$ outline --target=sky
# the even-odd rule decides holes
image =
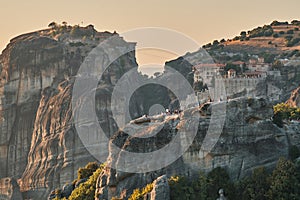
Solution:
[[[93,24],[98,31],[116,31],[120,33],[141,27],[158,27],[167,28],[181,33],[193,39],[201,46],[216,39],[229,38],[239,35],[241,31],[251,29],[266,24],[270,24],[273,20],[284,21],[290,21],[294,19],[300,20],[300,0],[254,0],[250,1],[232,0],[171,0],[109,0],[105,1],[101,0],[65,0],[61,1],[55,0],[48,1],[34,0],[23,1],[17,0],[0,0],[0,37],[0,50],[2,51],[9,42],[10,39],[23,33],[46,28],[50,22],[54,21],[60,23],[65,21],[72,25],[80,24],[84,26]],[[145,64],[154,60],[169,60],[179,57],[171,53],[153,52],[141,51],[138,56],[139,64]],[[190,49],[191,52],[197,49]]]

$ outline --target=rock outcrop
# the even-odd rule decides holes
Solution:
[[[290,98],[288,99],[286,103],[292,107],[300,107],[300,87],[299,87],[293,91]]]
[[[19,186],[17,182],[14,178],[2,178],[4,179],[0,179],[0,199],[9,200],[7,199],[21,200],[23,199],[22,192],[21,194]]]
[[[20,188],[29,198],[40,199],[45,199],[51,190],[73,180],[76,175],[78,169],[94,159],[82,144],[76,132],[73,121],[71,103],[73,85],[78,69],[89,52],[101,42],[111,37],[115,37],[115,44],[117,48],[131,48],[132,50],[114,61],[111,65],[109,72],[105,72],[97,91],[97,105],[99,121],[106,121],[102,124],[108,132],[114,133],[117,129],[112,126],[110,106],[108,102],[113,86],[122,75],[130,69],[137,67],[134,49],[135,43],[127,43],[115,33],[104,32],[100,33],[94,30],[92,26],[84,27],[73,26],[52,28],[27,34],[14,38],[0,56],[0,120],[0,177],[14,177],[19,180]]]
[[[151,152],[160,148],[171,141],[180,130],[189,130],[191,125],[190,121],[194,111],[200,113],[199,124],[196,137],[192,144],[189,148],[176,162],[169,166],[152,172],[135,174],[123,172],[109,168],[106,169],[98,179],[96,195],[101,199],[109,199],[115,196],[127,199],[135,188],[142,188],[147,184],[153,182],[158,176],[165,175],[168,177],[172,175],[182,175],[193,178],[200,171],[208,172],[219,166],[227,168],[230,175],[235,180],[251,174],[252,170],[260,166],[264,166],[270,170],[274,168],[279,157],[288,155],[288,148],[292,145],[300,145],[300,131],[296,128],[300,125],[298,121],[283,128],[277,127],[271,120],[273,113],[272,104],[266,100],[261,98],[240,98],[231,100],[227,102],[211,103],[204,106],[183,112],[176,118],[177,122],[171,121],[167,117],[161,124],[163,128],[156,134],[150,131],[156,132],[157,122],[146,122],[143,124],[139,124],[141,130],[139,135],[148,134],[152,136],[144,143],[133,137],[126,134],[125,131],[130,131],[132,125],[127,125],[122,131],[117,133],[111,140],[111,144],[116,144],[123,149],[115,152],[111,146],[111,151],[107,160],[108,166],[118,166],[114,164],[122,159],[123,151],[144,152]],[[224,126],[222,128],[222,132],[219,136],[216,127],[219,121],[213,121],[215,113],[219,116],[223,114],[225,118]],[[216,144],[210,149],[203,145],[204,141],[207,143],[211,142]],[[217,110],[222,104],[226,106],[226,110]],[[136,165],[142,164],[134,162],[135,158],[127,162]],[[165,158],[157,158],[157,162],[163,162]],[[184,142],[188,138],[181,138]]]

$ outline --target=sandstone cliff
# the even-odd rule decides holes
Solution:
[[[101,33],[94,30],[92,26],[84,27],[69,27],[52,28],[23,35],[13,39],[1,55],[0,60],[1,82],[0,89],[0,177],[12,177],[19,179],[19,183],[27,198],[31,197],[45,199],[51,190],[73,180],[79,167],[94,159],[83,146],[75,130],[72,117],[71,100],[72,87],[78,69],[87,54],[102,41],[112,36],[116,37],[121,47],[125,47],[135,45],[126,42],[116,34],[105,32]],[[132,68],[137,67],[134,50],[124,55],[111,64],[111,70],[105,74],[102,82],[104,86],[99,88],[97,94],[108,98],[99,98],[97,111],[99,119],[106,120],[103,125],[112,133],[118,129],[109,130],[112,124],[109,120],[110,110],[108,106],[109,94],[118,78],[125,72]]]

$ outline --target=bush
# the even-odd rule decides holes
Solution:
[[[219,44],[218,40],[214,40],[213,42],[213,46],[215,46]]]
[[[279,126],[279,127],[283,127],[283,120],[299,120],[300,118],[300,108],[292,107],[287,104],[283,103],[282,103],[275,105],[273,108],[274,111],[273,122]]]
[[[289,41],[294,37],[290,35],[286,36],[285,35],[285,39],[288,41]]]
[[[292,40],[288,41],[286,46],[288,47],[292,47],[298,43],[300,42],[300,38],[293,38],[295,39],[290,39]]]
[[[300,26],[300,21],[296,20],[293,20],[291,23],[292,25],[296,25]]]
[[[300,199],[299,190],[299,180],[297,180],[296,173],[297,173],[295,165],[290,161],[283,158],[280,158],[275,169],[272,174],[269,180],[270,184],[270,188],[268,192],[267,193],[268,199]]]
[[[220,167],[217,167],[207,174],[207,187],[208,195],[210,198],[211,199],[217,199],[219,195],[218,194],[219,189],[223,188],[225,192],[225,196],[229,199],[234,199],[235,193],[235,189],[233,184],[230,180],[229,176],[226,170]]]
[[[294,31],[293,30],[289,30],[288,29],[287,34],[294,34]]]
[[[150,193],[153,189],[153,183],[151,183],[147,185],[142,189],[135,189],[131,196],[127,199],[130,200],[143,200],[145,195],[148,193]]]
[[[83,168],[79,168],[78,172],[77,170],[78,180],[90,177],[100,166],[100,165],[95,162],[91,162],[89,163]]]
[[[103,169],[103,165],[102,167],[98,168],[89,178],[87,181],[81,184],[76,188],[74,189],[69,198],[69,200],[94,200],[95,198],[96,182],[99,176]]]
[[[241,199],[249,200],[252,199],[266,200],[266,196],[265,195],[266,193],[269,189],[269,184],[267,180],[269,176],[264,167],[260,167],[258,168],[253,170],[252,175],[249,177],[245,178],[237,183],[237,196]]]
[[[201,172],[198,178],[198,179],[191,181],[187,179],[184,177],[174,176],[169,179],[170,191],[170,199],[175,200],[192,200],[205,199],[209,199],[207,193],[207,178],[205,174]]]
[[[274,33],[273,36],[274,38],[278,38],[280,36],[276,33]]]
[[[280,31],[280,32],[278,33],[282,35],[286,33],[284,31]]]
[[[274,32],[271,26],[266,25],[266,26],[256,28],[248,32],[249,33],[249,37],[252,38],[265,36],[267,37],[272,36],[272,35]]]
[[[271,24],[271,26],[277,26],[284,25],[288,25],[288,22],[279,22],[275,20],[275,22],[274,20]]]

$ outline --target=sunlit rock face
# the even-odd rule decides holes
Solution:
[[[286,103],[293,107],[300,107],[300,93],[299,95],[300,91],[300,87],[299,87],[293,91],[290,98],[288,99]]]
[[[20,178],[19,183],[22,191],[34,190],[40,190],[41,198],[46,198],[48,192],[53,188],[59,187],[67,182],[72,182],[78,169],[94,159],[85,148],[77,135],[73,122],[71,102],[73,85],[79,68],[88,53],[101,42],[110,37],[115,37],[117,41],[115,45],[120,48],[126,48],[130,47],[133,51],[126,53],[112,63],[109,70],[105,72],[96,94],[96,110],[99,121],[106,121],[103,125],[105,130],[112,134],[118,128],[113,126],[110,108],[110,96],[114,85],[121,76],[130,69],[138,67],[135,60],[134,43],[127,43],[115,33],[98,33],[91,26],[79,29],[83,35],[79,36],[72,34],[72,27],[68,27],[60,34],[52,34],[56,30],[48,29],[23,35],[13,39],[0,56],[0,97],[0,177],[11,177]],[[86,34],[89,37],[83,38]]]

